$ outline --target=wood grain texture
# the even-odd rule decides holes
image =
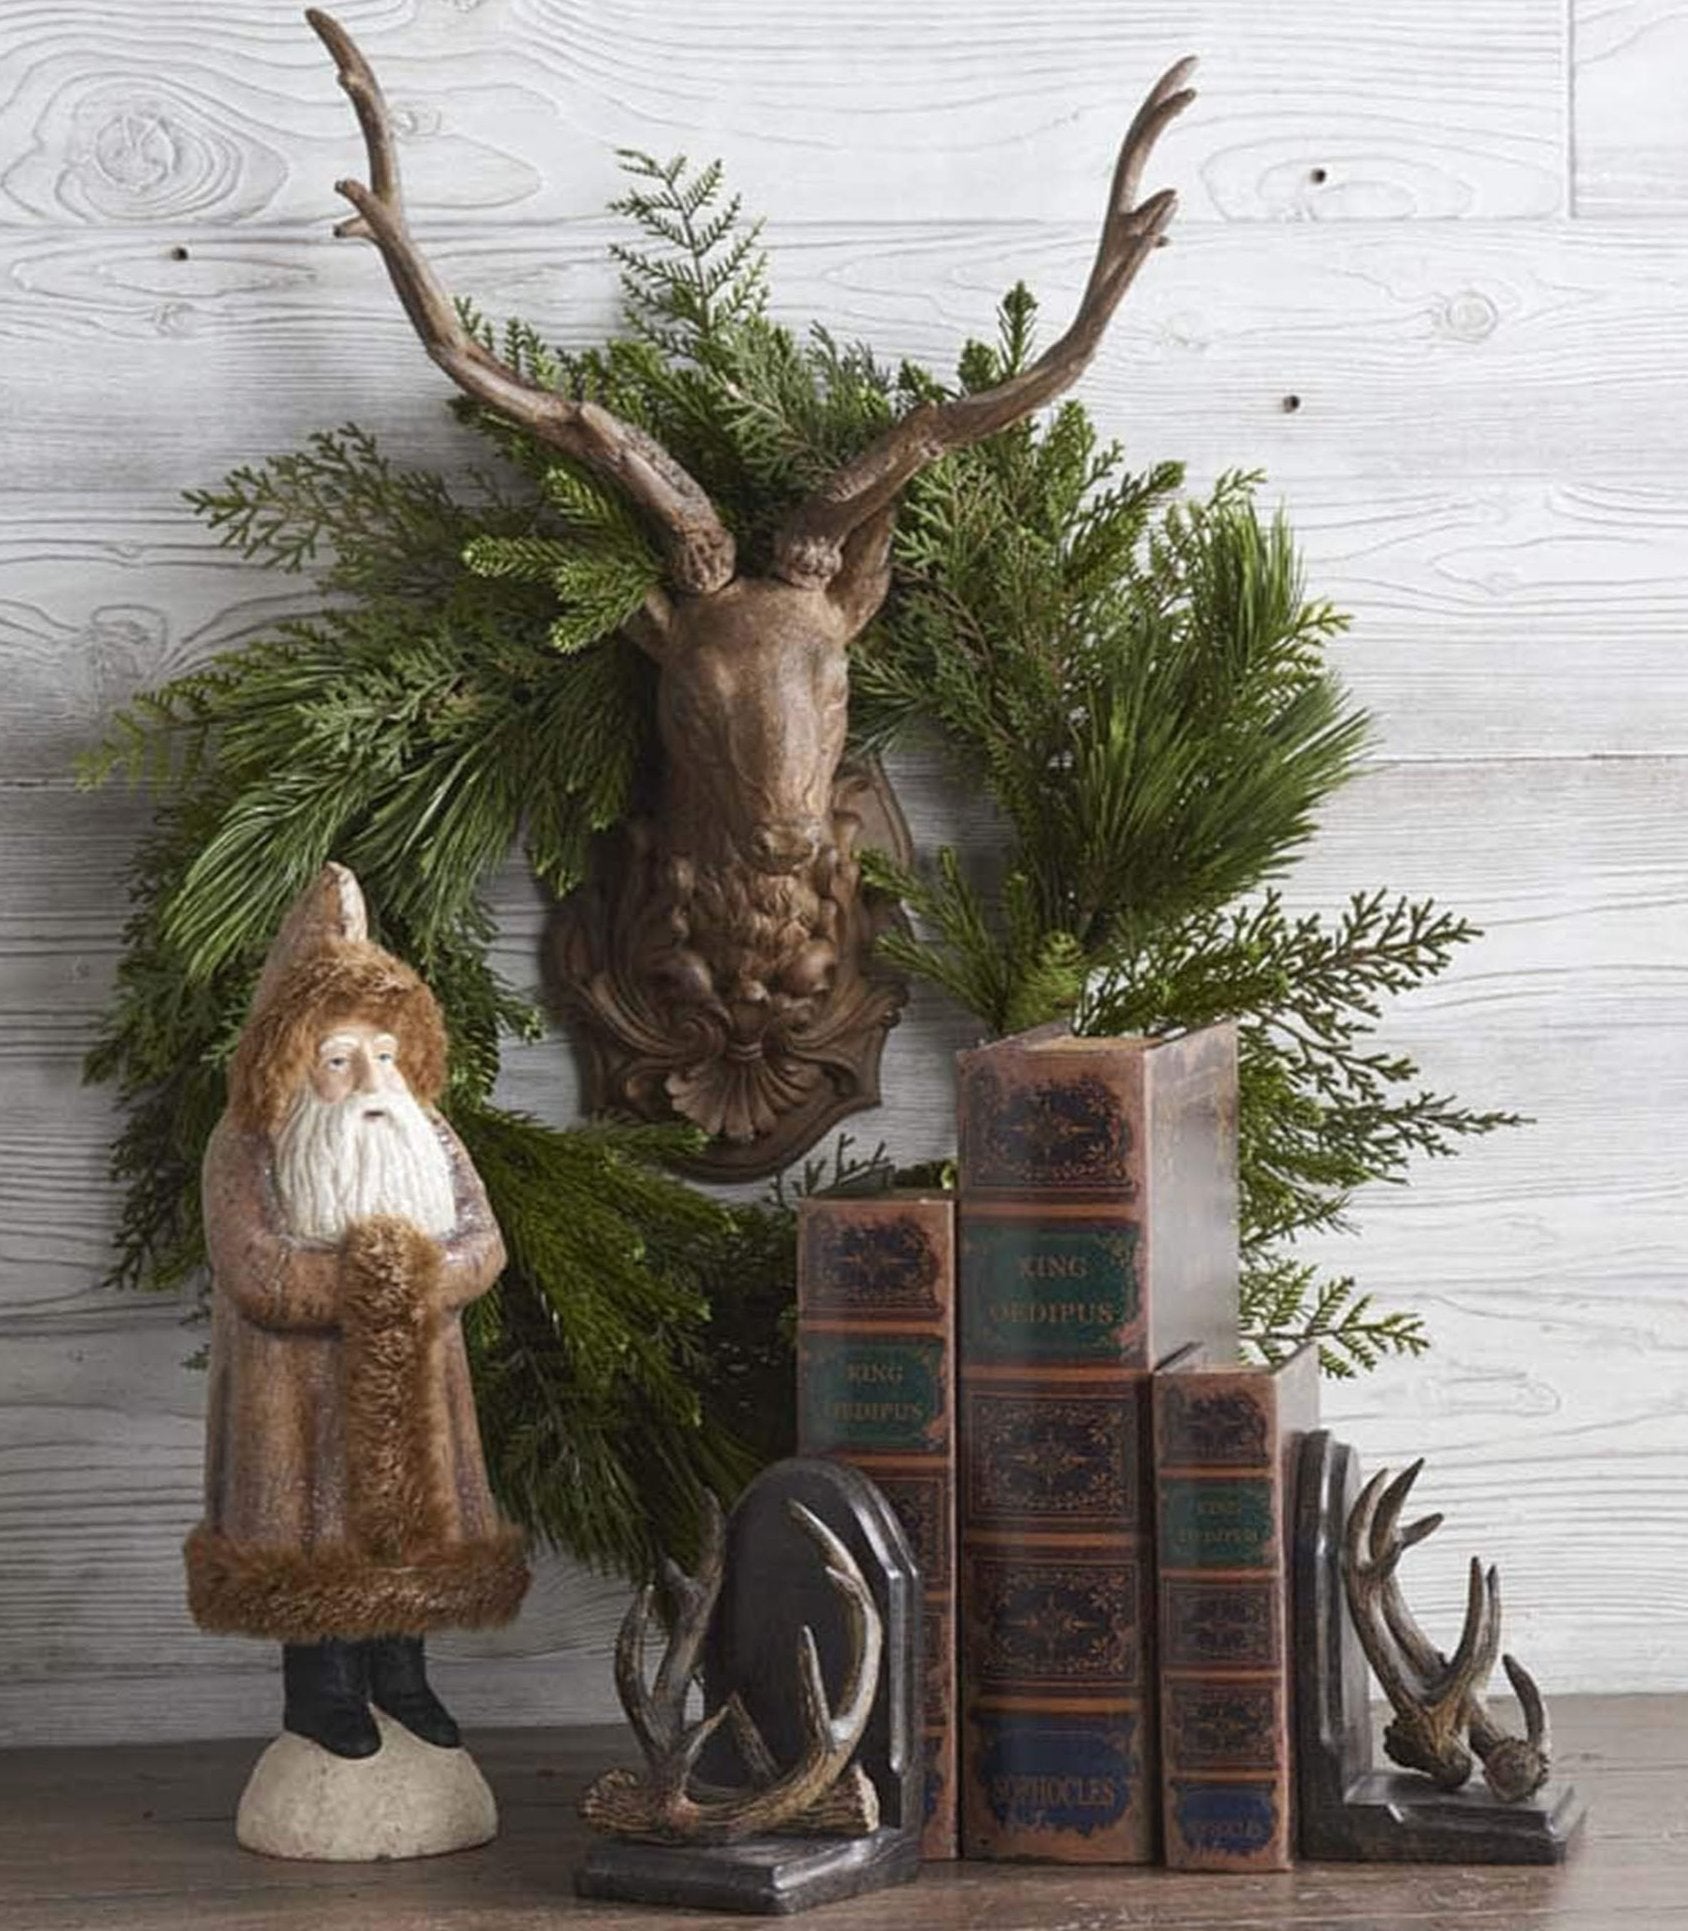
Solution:
[[[1147,275],[1082,390],[1103,425],[1144,456],[1178,450],[1200,479],[1231,463],[1263,466],[1301,529],[1313,583],[1359,618],[1338,659],[1379,717],[1388,753],[1403,757],[1680,753],[1688,729],[1679,638],[1688,609],[1684,500],[1672,480],[1688,388],[1688,229],[1585,224],[1440,224],[1408,245],[1394,228],[1193,231]],[[108,707],[131,689],[308,605],[308,585],[245,568],[197,530],[170,493],[353,414],[380,429],[400,458],[461,464],[474,445],[443,416],[444,386],[406,334],[370,250],[284,240],[207,246],[185,265],[134,241],[13,242],[0,241],[0,346],[13,403],[0,421],[0,456],[10,488],[0,523],[0,646],[16,669],[0,696],[0,777],[60,774]],[[944,364],[967,333],[988,329],[993,295],[1024,268],[1063,312],[1088,257],[1080,229],[914,230],[801,232],[779,254],[782,309]],[[442,266],[495,310],[523,309],[575,342],[607,324],[606,227],[596,223],[566,244],[465,243],[442,251]],[[184,307],[168,291],[181,276],[197,277]],[[158,395],[190,396],[194,406],[159,412]]]
[[[570,1876],[588,1841],[573,1806],[593,1773],[630,1755],[625,1730],[471,1731],[470,1741],[500,1803],[501,1837],[486,1848],[432,1861],[355,1866],[293,1863],[245,1854],[235,1846],[231,1819],[257,1743],[94,1750],[27,1750],[0,1756],[0,1912],[35,1931],[188,1931],[199,1925],[230,1931],[298,1925],[318,1931],[523,1931],[555,1922],[650,1931],[702,1917],[573,1899]],[[916,1886],[828,1907],[824,1922],[840,1931],[901,1931],[914,1922],[937,1931],[1120,1931],[1151,1925],[1205,1931],[1269,1925],[1284,1931],[1472,1931],[1665,1931],[1688,1915],[1688,1857],[1678,1825],[1688,1717],[1683,1698],[1565,1699],[1555,1711],[1560,1758],[1592,1807],[1586,1838],[1568,1867],[1559,1870],[1303,1865],[1291,1872],[1248,1876],[957,1862],[926,1865]]]
[[[1688,229],[1671,223],[1188,224],[1141,276],[1078,391],[1106,428],[1147,459],[1177,451],[1200,477],[1237,464],[1266,468],[1277,487],[1444,489],[1524,477],[1645,493],[1669,487],[1680,438],[1673,398],[1688,371]],[[162,497],[351,417],[394,438],[400,452],[464,457],[475,444],[439,424],[449,385],[426,364],[367,245],[269,232],[197,242],[184,263],[153,234],[0,231],[0,342],[8,407],[0,432],[6,487],[20,492],[150,490]],[[950,370],[966,337],[992,334],[999,297],[1020,277],[1038,291],[1051,332],[1074,310],[1096,239],[1088,221],[772,227],[775,313]],[[563,342],[581,346],[613,325],[616,295],[605,252],[624,225],[592,220],[534,237],[523,231],[438,235],[430,251],[446,284],[496,316],[519,313]]]
[[[1258,220],[1542,215],[1562,206],[1563,10],[1543,3],[1307,0],[1271,11],[1241,0],[1120,8],[1107,0],[1073,0],[1031,11],[996,0],[960,11],[951,0],[869,0],[851,8],[791,8],[770,0],[701,0],[679,12],[622,0],[504,0],[431,6],[408,0],[342,0],[337,10],[374,62],[397,112],[410,197],[419,213],[508,225],[592,214],[620,189],[615,148],[723,157],[754,202],[785,219],[998,215],[1092,215],[1127,118],[1154,76],[1186,52],[1205,53],[1199,106],[1169,145],[1164,178],[1182,191],[1192,219]],[[0,78],[0,213],[33,224],[168,224],[187,231],[264,220],[323,221],[333,180],[362,158],[327,60],[294,11],[263,0],[174,0],[165,19],[144,0],[13,0]]]
[[[1571,193],[1577,213],[1590,217],[1682,215],[1688,208],[1688,132],[1681,110],[1683,78],[1688,72],[1688,8],[1679,0],[1570,0],[1574,166]]]
[[[0,659],[8,669],[0,705],[0,783],[66,777],[120,704],[221,651],[239,648],[288,617],[306,614],[317,602],[308,580],[266,576],[213,544],[182,501],[160,494],[143,499],[91,488],[87,493],[12,494],[0,502]]]
[[[1587,1685],[1591,1670],[1636,1687],[1671,1684],[1681,1663],[1688,1569],[1678,1573],[1680,1472],[1688,1449],[1688,1330],[1681,1293],[1688,1236],[1677,1123],[1687,1102],[1688,872],[1680,856],[1688,767],[1673,759],[1482,766],[1396,767],[1362,783],[1339,804],[1291,899],[1309,905],[1363,876],[1455,905],[1488,929],[1451,975],[1406,1003],[1387,1036],[1418,1057],[1432,1087],[1530,1115],[1533,1124],[1475,1145],[1456,1162],[1419,1167],[1409,1192],[1374,1187],[1359,1202],[1360,1239],[1310,1245],[1331,1266],[1358,1272],[1365,1287],[1422,1310],[1435,1342],[1431,1357],[1326,1390],[1325,1410],[1372,1469],[1428,1455],[1425,1507],[1446,1510],[1449,1525],[1413,1556],[1412,1598],[1432,1630],[1457,1628],[1468,1556],[1498,1563],[1507,1595],[1507,1640],[1549,1690]]]

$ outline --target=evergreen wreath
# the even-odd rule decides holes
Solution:
[[[632,511],[513,424],[460,397],[451,404],[501,459],[463,482],[393,466],[368,433],[349,425],[189,498],[224,542],[271,568],[319,571],[325,608],[133,701],[83,768],[89,784],[120,774],[154,792],[157,816],[135,859],[118,992],[87,1067],[116,1086],[129,1116],[112,1161],[126,1192],[115,1280],[173,1289],[202,1268],[197,1171],[257,969],[281,913],[330,856],[359,872],[384,945],[414,964],[442,1000],[455,1048],[446,1108],[484,1179],[511,1253],[507,1273],[467,1320],[490,1469],[504,1506],[544,1539],[597,1563],[648,1573],[660,1549],[686,1549],[704,1486],[725,1492],[790,1443],[795,1200],[805,1189],[881,1187],[895,1177],[883,1154],[857,1160],[847,1139],[751,1205],[707,1195],[664,1170],[691,1130],[601,1122],[559,1128],[493,1104],[502,1039],[537,1036],[543,1017],[493,970],[487,885],[514,849],[558,896],[581,881],[591,838],[620,820],[651,737],[649,670],[616,630],[660,577],[657,552]],[[912,871],[867,861],[917,922],[882,948],[999,1034],[1067,1013],[1081,1032],[1152,1031],[1230,1015],[1242,1028],[1243,1325],[1268,1361],[1311,1337],[1334,1375],[1428,1345],[1420,1320],[1293,1256],[1296,1233],[1345,1227],[1355,1190],[1513,1120],[1416,1088],[1412,1061],[1373,1046],[1382,1000],[1438,975],[1476,930],[1433,904],[1359,893],[1334,918],[1290,917],[1272,885],[1310,840],[1319,804],[1356,772],[1369,727],[1323,659],[1346,620],[1305,595],[1289,529],[1256,508],[1257,475],[1233,474],[1193,502],[1174,463],[1135,474],[1073,401],[937,463],[909,485],[898,522],[893,592],[853,659],[852,738],[864,750],[935,735],[996,815],[1000,855],[981,878],[948,848]],[[769,318],[765,254],[719,171],[625,153],[634,242],[617,247],[627,332],[595,349],[556,350],[518,320],[497,334],[498,351],[531,380],[601,402],[676,453],[754,560],[785,512],[909,405],[953,393],[930,372]],[[1036,304],[1022,285],[1001,304],[998,341],[963,351],[959,388],[988,388],[1029,360]]]

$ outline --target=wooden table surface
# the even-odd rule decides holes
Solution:
[[[7,1931],[70,1931],[71,1927],[152,1931],[308,1926],[315,1931],[505,1931],[563,1923],[646,1931],[682,1924],[728,1925],[729,1917],[585,1903],[572,1896],[570,1874],[585,1841],[573,1801],[593,1771],[627,1755],[625,1739],[613,1730],[486,1731],[469,1739],[502,1805],[503,1834],[492,1846],[440,1859],[370,1867],[276,1862],[240,1850],[233,1839],[232,1812],[258,1745],[246,1741],[0,1752],[0,1924]],[[1582,1846],[1561,1871],[1309,1865],[1287,1875],[1218,1878],[1142,1870],[963,1864],[928,1866],[917,1885],[823,1908],[802,1920],[819,1931],[1095,1931],[1146,1925],[1248,1931],[1253,1927],[1339,1927],[1346,1931],[1688,1931],[1688,1697],[1562,1698],[1553,1710],[1558,1763],[1591,1804]]]

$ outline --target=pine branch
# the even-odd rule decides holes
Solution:
[[[512,1257],[495,1294],[472,1306],[473,1339],[488,1469],[506,1506],[545,1539],[587,1560],[641,1574],[653,1574],[662,1553],[687,1548],[706,1487],[729,1497],[755,1467],[753,1457],[712,1416],[700,1395],[708,1308],[695,1258],[699,1246],[724,1236],[727,1211],[651,1163],[697,1144],[690,1129],[586,1127],[564,1132],[519,1115],[479,1106],[456,1110],[454,1120],[483,1182]]]
[[[889,964],[937,985],[999,1035],[1014,1032],[1071,1011],[1082,997],[1088,965],[1072,934],[1042,929],[1029,879],[1022,873],[1011,873],[992,907],[963,876],[959,856],[952,847],[941,847],[929,874],[898,866],[879,853],[863,853],[864,879],[877,889],[901,900],[923,931],[910,935],[892,929],[881,937],[877,950]]]
[[[1402,1181],[1414,1156],[1447,1157],[1460,1141],[1523,1122],[1515,1114],[1464,1108],[1445,1096],[1412,1088],[1419,1071],[1409,1056],[1370,1048],[1385,997],[1399,995],[1447,971],[1457,950],[1481,936],[1472,924],[1442,912],[1432,901],[1389,900],[1385,893],[1356,894],[1336,920],[1285,914],[1280,895],[1270,890],[1255,904],[1200,915],[1122,945],[1092,979],[1076,1024],[1091,1033],[1157,1032],[1229,1017],[1239,1022],[1242,1055],[1241,1130],[1245,1249],[1262,1249],[1298,1231],[1342,1231],[1353,1193],[1371,1181]]]

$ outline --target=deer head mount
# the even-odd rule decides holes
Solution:
[[[876,1103],[879,1051],[906,993],[870,954],[893,909],[863,893],[855,849],[868,840],[907,860],[907,833],[879,773],[845,765],[849,649],[887,595],[894,510],[904,484],[943,454],[992,435],[1061,395],[1091,360],[1113,311],[1169,225],[1177,203],[1169,190],[1138,201],[1142,173],[1160,133],[1189,103],[1193,60],[1180,61],[1154,86],[1130,127],[1118,159],[1095,263],[1072,325],[1038,360],[992,389],[915,407],[832,475],[777,530],[766,575],[740,572],[733,537],[704,489],[649,435],[594,403],[536,385],[476,340],[409,233],[390,117],[373,73],[349,34],[324,12],[306,17],[333,57],[366,139],[370,181],[336,184],[357,213],[335,232],[373,241],[424,348],[459,387],[633,502],[661,543],[668,578],[623,630],[656,664],[661,776],[652,812],[634,821],[561,913],[550,946],[566,1009],[585,1051],[589,1107],[695,1121],[716,1145],[705,1166],[741,1177],[771,1171],[797,1157],[846,1112]]]
[[[847,1545],[810,1510],[793,1501],[788,1512],[814,1544],[845,1609],[849,1648],[837,1710],[831,1706],[812,1630],[803,1629],[794,1663],[806,1744],[796,1762],[781,1769],[736,1693],[696,1720],[687,1720],[687,1696],[698,1671],[725,1570],[725,1533],[720,1508],[710,1497],[702,1556],[694,1577],[665,1562],[665,1578],[675,1609],[666,1649],[654,1679],[647,1679],[645,1653],[654,1596],[648,1585],[638,1593],[621,1627],[616,1652],[616,1684],[623,1707],[647,1763],[644,1773],[613,1769],[599,1777],[581,1798],[581,1814],[593,1827],[608,1834],[669,1843],[727,1844],[770,1833],[870,1834],[880,1823],[874,1784],[853,1758],[865,1733],[879,1685],[883,1627],[870,1589]],[[694,1782],[694,1768],[707,1742],[724,1724],[730,1727],[753,1782],[744,1790],[720,1790]]]
[[[1469,1569],[1467,1611],[1460,1639],[1451,1658],[1438,1651],[1420,1627],[1402,1597],[1398,1569],[1404,1552],[1431,1534],[1445,1519],[1437,1513],[1400,1528],[1400,1517],[1423,1464],[1420,1459],[1392,1482],[1386,1469],[1374,1476],[1355,1502],[1344,1532],[1343,1575],[1350,1612],[1364,1652],[1395,1713],[1384,1734],[1384,1750],[1395,1763],[1428,1776],[1444,1789],[1457,1789],[1470,1778],[1474,1754],[1482,1760],[1489,1789],[1504,1802],[1522,1802],[1545,1784],[1551,1763],[1546,1706],[1534,1680],[1510,1654],[1500,1659],[1525,1717],[1526,1736],[1510,1736],[1493,1719],[1482,1697],[1500,1646],[1501,1614],[1498,1572],[1473,1558]]]

